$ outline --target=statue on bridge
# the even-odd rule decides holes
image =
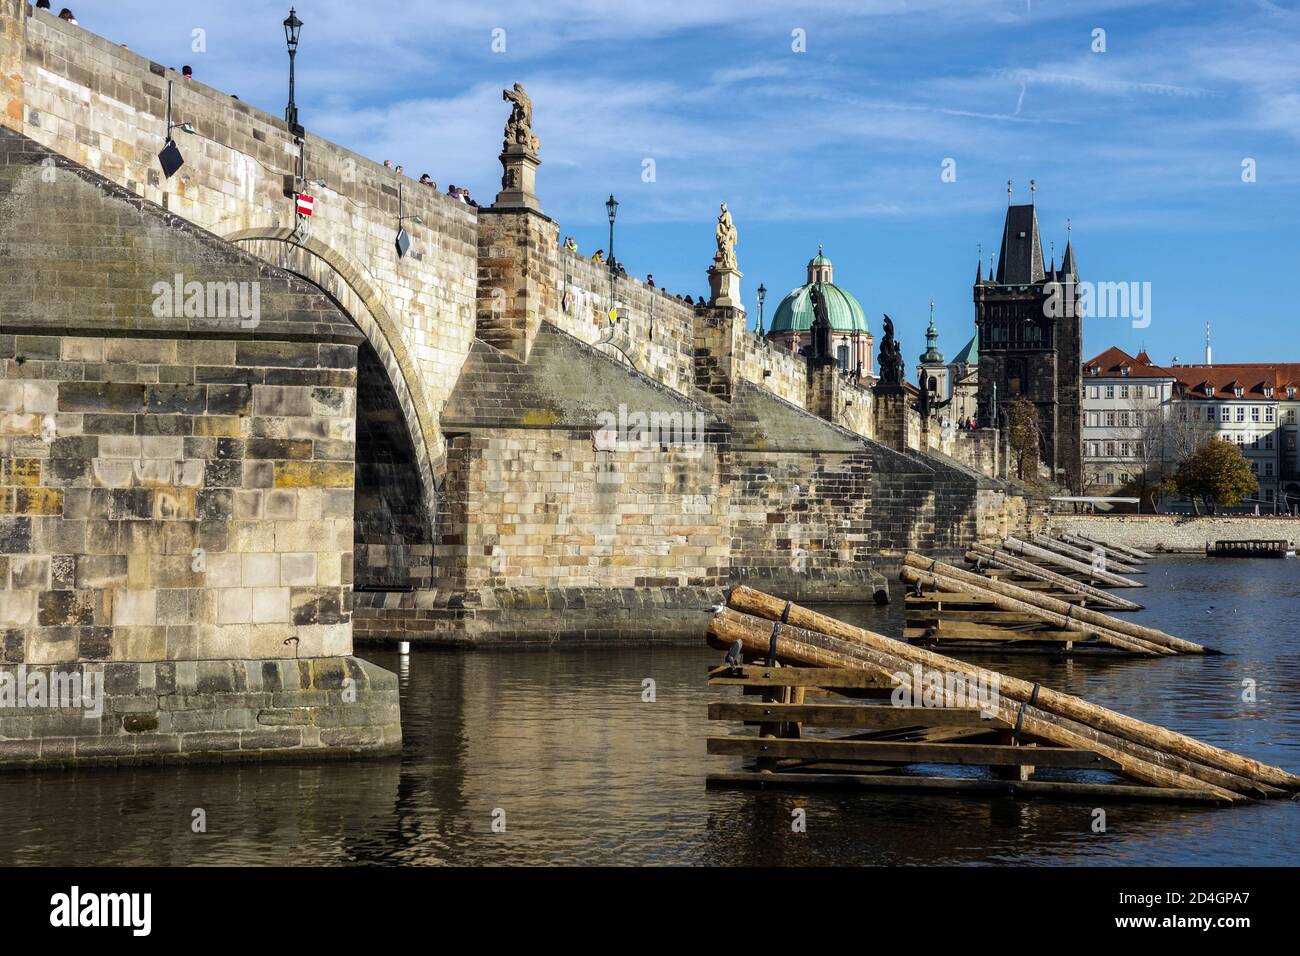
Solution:
[[[734,249],[739,236],[726,203],[722,202],[719,206],[721,210],[715,231],[717,250],[715,261],[717,268],[734,270],[738,267]]]
[[[503,151],[513,145],[522,145],[535,154],[540,148],[540,141],[532,132],[533,109],[531,99],[519,82],[515,82],[512,88],[503,90],[503,100],[513,103],[511,114],[507,121],[504,132]]]
[[[904,378],[905,365],[900,346],[894,334],[894,326],[891,318],[885,313],[883,323],[885,333],[881,343],[879,357],[879,384],[890,386],[902,386]]]

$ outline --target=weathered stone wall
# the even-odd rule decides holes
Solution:
[[[725,503],[717,478],[716,452],[708,445],[667,451],[654,448],[597,451],[591,433],[534,429],[457,437],[448,450],[464,483],[464,524],[448,522],[446,534],[474,544],[464,556],[464,580],[455,584],[467,590],[500,587],[562,588],[575,587],[631,588],[716,585],[730,552],[722,537]]]
[[[441,451],[437,418],[475,334],[477,219],[474,209],[309,133],[305,148],[307,180],[325,179],[326,187],[306,186],[317,199],[308,240],[293,248],[288,243],[296,223],[293,194],[299,151],[283,120],[174,72],[44,11],[29,11],[22,90],[26,105],[17,116],[12,108],[0,121],[188,220],[227,238],[261,246],[258,253],[298,272],[325,271],[339,288],[331,290],[362,328],[403,395],[409,430],[426,444],[420,455],[436,467]],[[186,164],[171,180],[162,177],[157,159],[166,131],[167,83],[172,82],[175,123],[192,122],[199,134],[175,133]],[[421,217],[423,225],[405,222],[415,244],[406,258],[398,258],[394,246],[399,204],[399,179],[403,183],[402,214]],[[17,18],[4,17],[6,39]]]
[[[588,257],[560,249],[555,287],[560,291],[561,308],[549,318],[559,328],[588,344],[606,341],[601,350],[612,357],[629,362],[639,372],[679,392],[689,392],[694,386],[694,339],[697,310],[660,289],[651,288],[629,278],[612,277],[606,264],[592,263]],[[617,306],[617,322],[612,324],[607,316],[612,303]]]
[[[94,759],[151,759],[169,754],[238,756],[392,749],[399,736],[394,677],[377,671],[349,694],[358,707],[342,715],[314,671],[350,668],[354,440],[359,332],[320,290],[192,226],[8,129],[0,129],[0,677],[0,763]],[[27,697],[26,667],[53,667],[81,681],[93,664],[109,683],[93,714],[60,715],[56,705]],[[281,686],[264,686],[263,660],[301,658]]]
[[[729,526],[732,582],[767,589],[791,599],[870,599],[876,553],[872,542],[872,458],[865,448],[858,453],[739,452],[729,456],[724,480],[730,487]]]
[[[1204,553],[1206,545],[1221,539],[1284,539],[1295,545],[1300,544],[1300,518],[1262,516],[1098,515],[1053,514],[1049,520],[1052,532],[1073,532],[1104,543],[1115,543],[1149,551]]]
[[[786,401],[805,408],[808,372],[806,359],[780,345],[751,333],[738,337],[734,367],[738,377],[768,390]],[[861,434],[870,436],[870,432],[856,429]],[[865,408],[869,415],[869,402]]]
[[[66,666],[0,665],[0,681],[26,687],[35,681],[45,686],[75,678],[79,687],[100,687],[77,708],[47,704],[0,708],[0,765],[7,769],[42,766],[105,766],[162,762],[318,758],[330,756],[368,756],[399,752],[401,741],[399,694],[395,675],[353,656],[292,660],[159,661],[155,663],[83,663]]]

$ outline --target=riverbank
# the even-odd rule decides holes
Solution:
[[[1235,515],[1231,516],[1151,515],[1088,515],[1054,514],[1050,520],[1050,533],[1073,533],[1107,544],[1115,544],[1152,552],[1205,554],[1206,545],[1222,539],[1284,539],[1295,545],[1300,539],[1300,517]]]

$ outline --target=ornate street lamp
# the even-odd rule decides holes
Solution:
[[[303,23],[297,17],[295,11],[292,7],[289,16],[283,23],[290,64],[289,81],[289,98],[285,113],[285,120],[291,132],[298,136],[302,136],[303,130],[298,121],[298,115],[295,99],[295,59],[300,33]]]
[[[608,260],[611,270],[614,264],[614,224],[617,212],[618,202],[611,193],[606,203],[607,214],[610,226],[609,243],[609,251]]]
[[[763,313],[765,298],[767,290],[761,283],[757,290],[757,298],[759,306],[759,319],[757,333],[760,338],[764,335],[764,326]]]

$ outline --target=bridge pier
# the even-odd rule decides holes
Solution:
[[[362,335],[320,290],[188,224],[8,129],[0,133],[0,765],[387,753],[401,744],[396,676],[352,656],[351,603],[357,361]]]

